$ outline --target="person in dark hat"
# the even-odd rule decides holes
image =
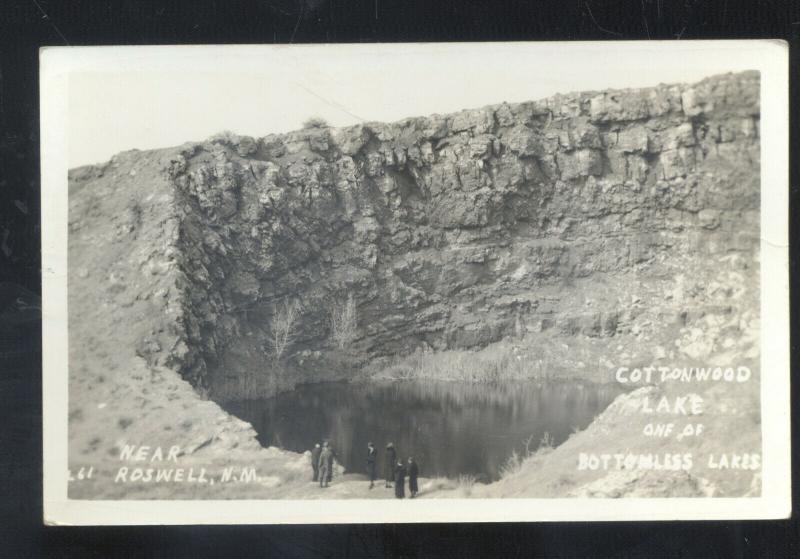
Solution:
[[[403,461],[398,461],[395,467],[395,484],[394,488],[395,492],[395,497],[400,499],[405,498],[405,483],[406,469],[402,462]]]
[[[395,478],[395,465],[397,461],[397,454],[392,442],[389,442],[386,447],[385,477],[386,482],[385,487],[389,488],[394,480]]]
[[[407,468],[409,480],[409,485],[410,497],[413,498],[417,495],[418,491],[418,477],[419,471],[418,464],[414,461],[413,457],[409,457],[407,463]]]
[[[370,482],[369,489],[373,489],[376,475],[376,462],[377,452],[372,442],[369,442],[367,446],[366,468],[368,477]]]

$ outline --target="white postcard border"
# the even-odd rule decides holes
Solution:
[[[43,425],[44,521],[53,525],[331,523],[560,521],[746,519],[786,518],[791,514],[788,226],[789,159],[788,44],[777,40],[750,41],[695,41],[526,43],[276,46],[86,47],[43,48],[40,54],[42,219],[43,377]],[[752,68],[761,71],[761,385],[763,444],[763,496],[751,498],[508,499],[374,500],[335,500],[335,506],[311,506],[308,500],[144,501],[71,500],[67,498],[68,393],[67,286],[67,146],[67,105],[69,74],[78,71],[133,71],[154,66],[177,68],[199,55],[213,65],[223,53],[244,59],[267,51],[306,54],[320,48],[341,50],[342,56],[353,56],[363,49],[390,54],[399,50],[425,49],[433,56],[454,49],[466,56],[475,49],[502,48],[512,54],[517,49],[533,49],[545,55],[580,57],[582,52],[606,51],[613,64],[615,51],[646,57],[655,50],[685,57],[710,52],[752,61]]]

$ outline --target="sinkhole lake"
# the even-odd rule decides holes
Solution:
[[[471,474],[484,481],[497,480],[503,465],[515,449],[524,452],[526,439],[532,437],[534,449],[547,431],[559,445],[576,429],[583,429],[623,391],[619,385],[566,382],[518,382],[498,385],[426,381],[381,381],[365,383],[338,382],[301,385],[295,390],[269,399],[234,402],[225,405],[226,410],[254,426],[261,444],[299,452],[311,449],[316,442],[328,440],[347,473],[364,473],[367,442],[372,441],[378,450],[379,473],[383,471],[384,450],[388,442],[393,442],[400,458],[414,457],[420,466],[420,475],[424,477],[444,476],[453,478],[463,474]]]

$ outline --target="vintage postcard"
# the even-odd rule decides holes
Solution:
[[[775,518],[790,515],[788,227],[788,48],[780,41],[655,42],[48,48],[41,52],[44,360],[44,521],[55,524],[435,522]]]

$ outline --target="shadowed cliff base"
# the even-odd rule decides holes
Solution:
[[[272,396],[299,383],[378,376],[435,377],[494,382],[554,375],[610,381],[619,365],[743,362],[758,371],[759,108],[757,72],[712,77],[695,85],[561,95],[540,101],[332,130],[321,123],[299,131],[256,139],[228,134],[166,150],[124,152],[106,164],[70,170],[69,290],[70,366],[70,465],[92,464],[106,475],[70,484],[71,497],[292,497],[290,470],[298,455],[261,449],[250,426],[223,412],[213,401]],[[123,442],[181,447],[182,462],[211,465],[255,463],[274,480],[241,490],[185,484],[112,484]],[[547,454],[558,468],[536,463],[536,484],[505,481],[476,490],[524,496],[602,492],[608,472],[589,471],[554,482],[574,467],[583,432]],[[729,425],[759,448],[758,389],[721,385],[720,409],[707,409],[704,421]],[[716,479],[708,472],[715,493],[695,480],[685,483],[663,474],[688,492],[739,495],[751,490],[752,471]],[[603,415],[587,430],[610,447],[622,428]],[[621,493],[666,491],[663,486],[627,478],[607,491]],[[699,445],[725,445],[725,439],[700,439]]]

